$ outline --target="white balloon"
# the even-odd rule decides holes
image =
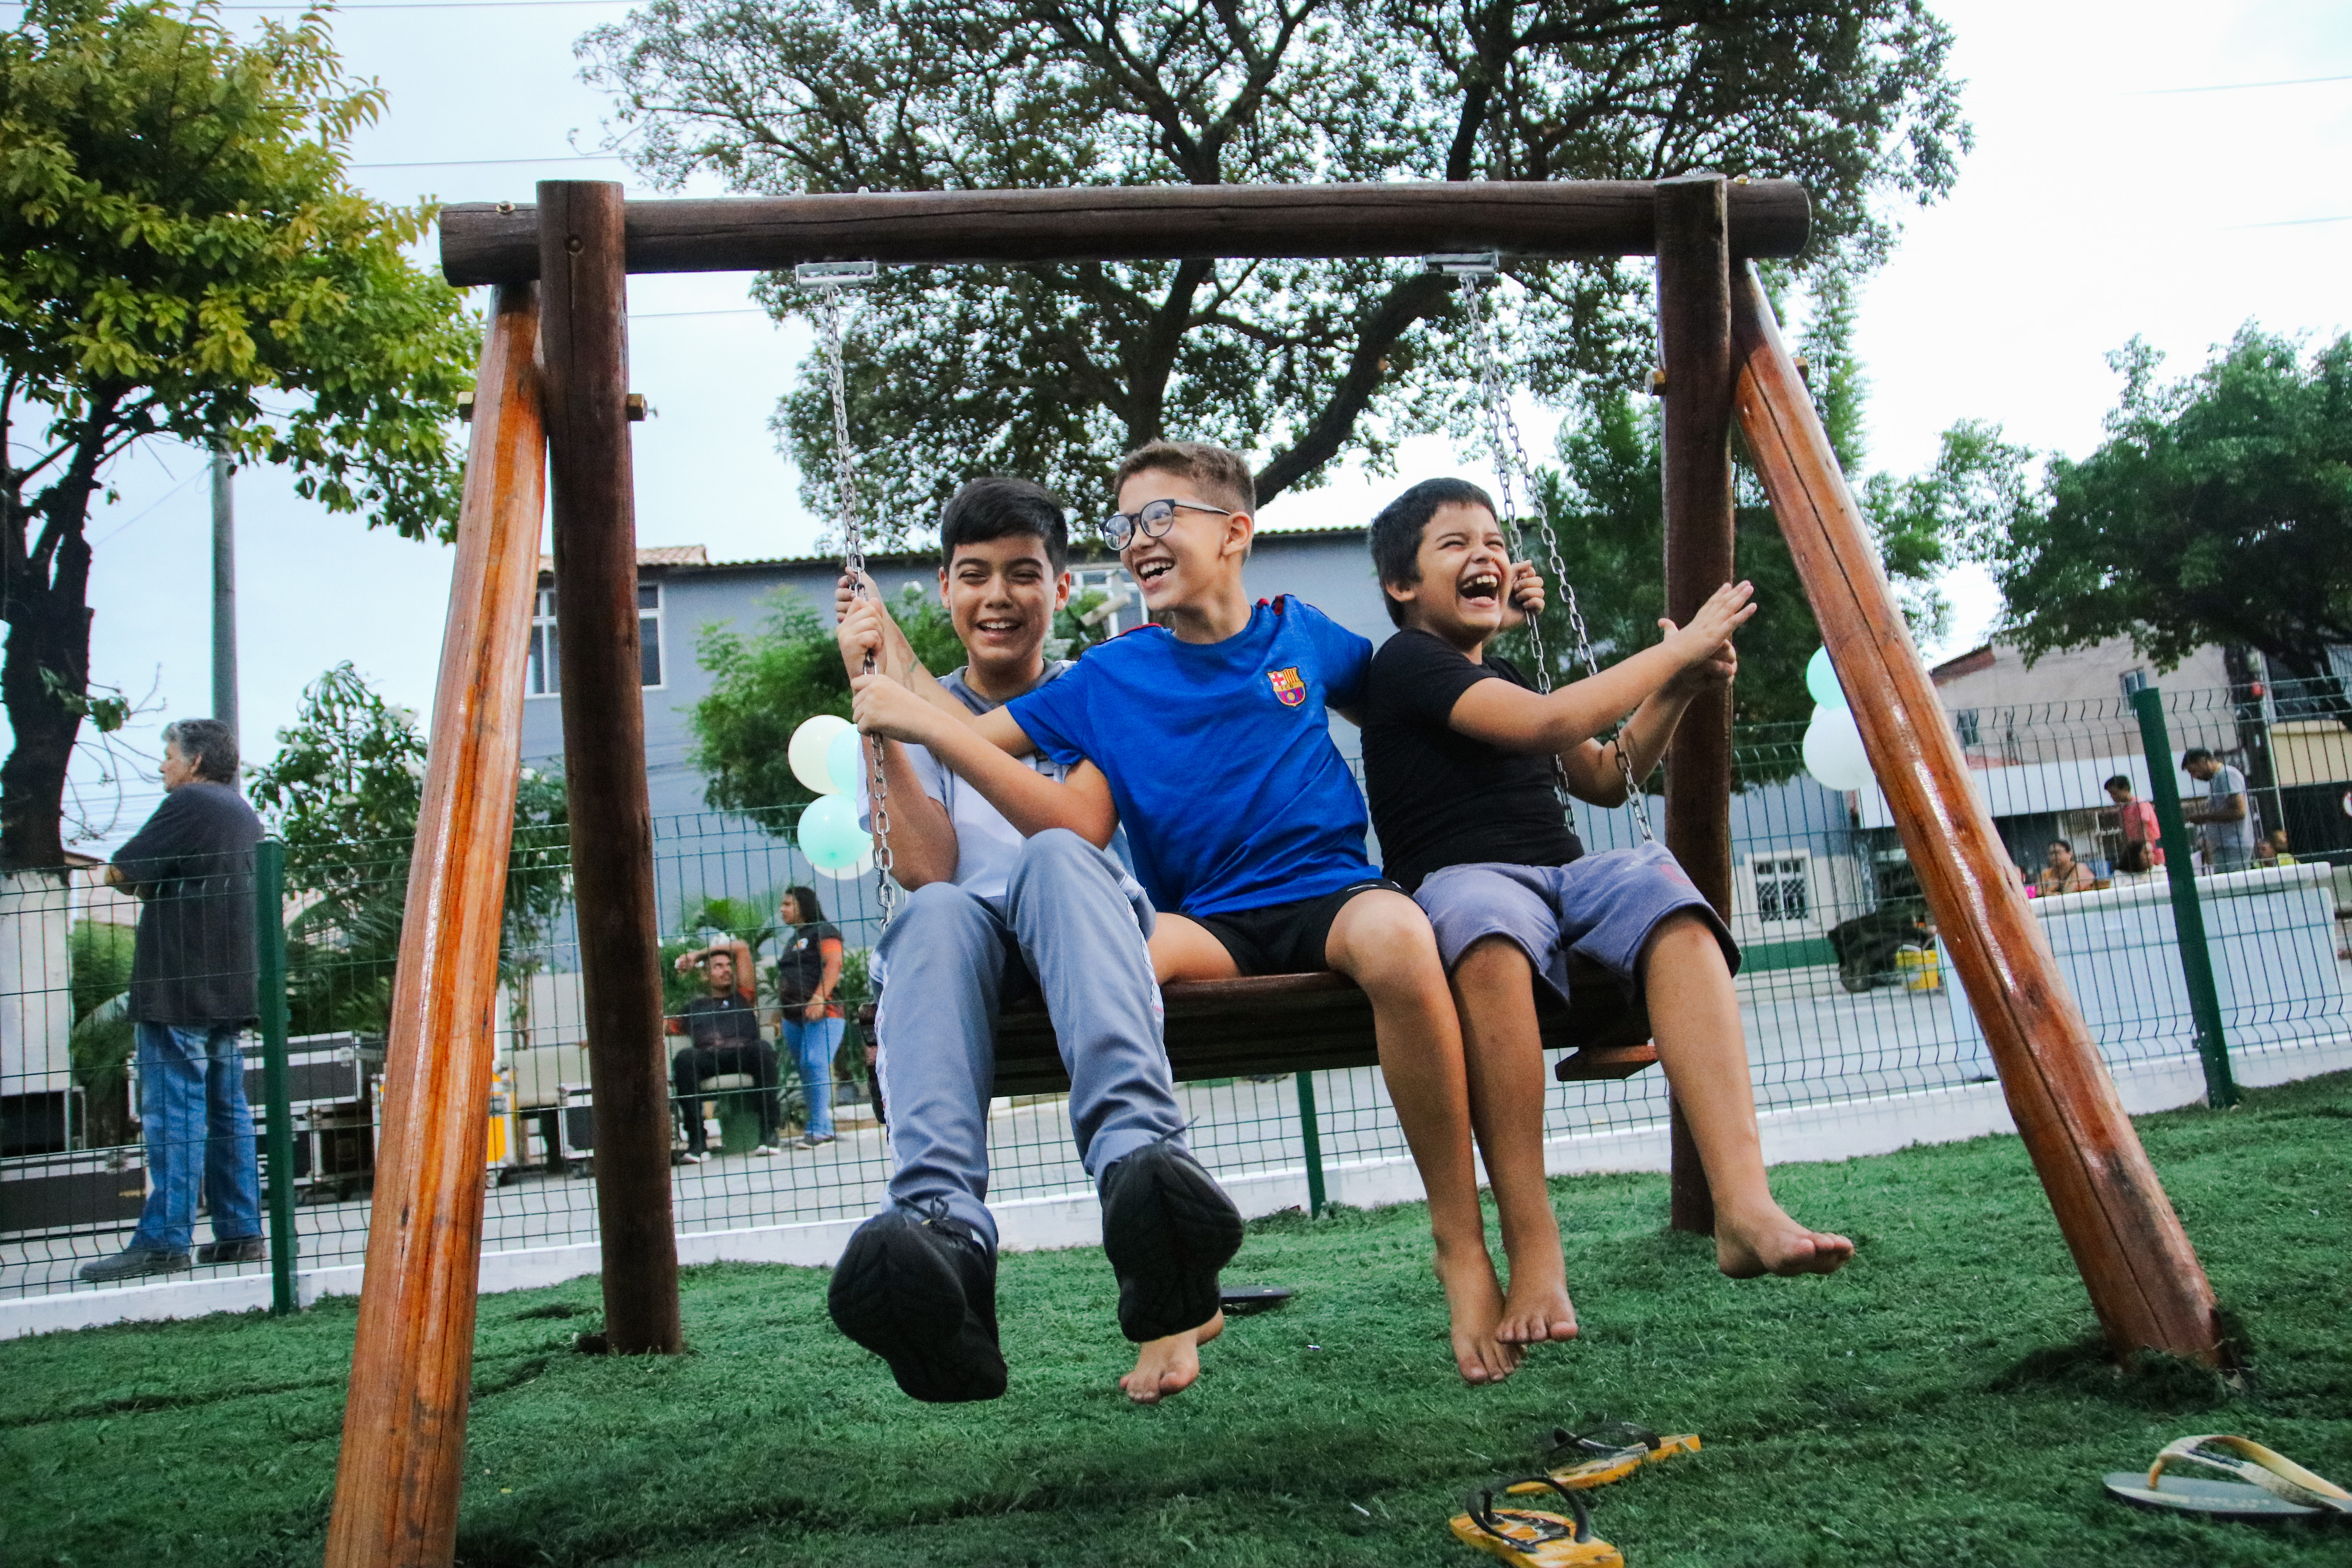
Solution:
[[[833,714],[817,714],[803,721],[795,731],[788,745],[788,763],[793,774],[803,786],[821,795],[841,793],[839,786],[832,777],[828,766],[828,750],[837,736],[854,728],[847,720]]]
[[[1802,756],[1807,772],[1819,782],[1838,791],[1856,791],[1870,785],[1874,777],[1859,730],[1850,709],[1816,707],[1802,743]]]

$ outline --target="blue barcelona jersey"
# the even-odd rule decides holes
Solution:
[[[1214,645],[1185,644],[1161,626],[1145,626],[1088,651],[1067,674],[1009,702],[1008,710],[1037,747],[1056,763],[1093,762],[1107,777],[1133,851],[1136,872],[1157,907],[1195,916],[1228,913],[1320,897],[1377,875],[1365,856],[1367,818],[1363,798],[1328,732],[1327,706],[1352,707],[1361,696],[1373,647],[1313,608],[1288,596],[1257,605],[1244,631]]]

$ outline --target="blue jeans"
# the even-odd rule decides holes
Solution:
[[[782,1040],[793,1055],[801,1079],[806,1103],[805,1131],[812,1135],[832,1135],[834,1131],[833,1107],[834,1077],[833,1061],[845,1033],[845,1018],[826,1018],[810,1022],[790,1016],[798,1005],[788,1005],[782,1025]]]
[[[253,1119],[246,1097],[238,1025],[184,1026],[139,1022],[135,1027],[140,1079],[140,1108],[151,1189],[131,1247],[183,1253],[190,1247],[199,1181],[203,1184],[215,1241],[258,1238],[261,1229]]]

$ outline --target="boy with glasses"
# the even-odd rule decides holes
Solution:
[[[1209,445],[1159,442],[1127,456],[1114,478],[1119,510],[1105,528],[1156,622],[1092,649],[1067,676],[974,719],[928,680],[876,605],[853,609],[844,621],[844,648],[888,646],[883,671],[854,681],[860,729],[919,743],[983,792],[1020,783],[1003,760],[1035,751],[1073,768],[1066,781],[1024,801],[999,799],[1009,818],[1071,828],[1097,843],[1123,822],[1139,875],[1160,913],[1150,948],[1161,982],[1330,970],[1353,977],[1371,1000],[1382,1071],[1430,1197],[1436,1269],[1446,1290],[1457,1369],[1469,1383],[1497,1382],[1516,1368],[1521,1352],[1496,1337],[1503,1297],[1484,1245],[1459,1030],[1431,926],[1417,906],[1367,861],[1364,801],[1328,732],[1328,712],[1349,717],[1362,696],[1372,645],[1289,595],[1252,606],[1241,575],[1255,531],[1253,479],[1240,456]]]
[[[1142,1405],[1181,1391],[1198,1376],[1198,1346],[1222,1329],[1218,1272],[1243,1239],[1239,1212],[1184,1148],[1148,948],[1153,911],[1112,854],[1110,825],[1080,837],[1036,807],[1061,801],[1073,764],[1040,757],[1027,763],[987,747],[997,770],[990,784],[967,784],[945,746],[899,743],[883,744],[889,849],[908,900],[877,946],[878,1074],[891,1119],[893,1169],[885,1208],[855,1233],[833,1275],[828,1308],[843,1332],[886,1359],[904,1393],[931,1403],[995,1398],[1007,1385],[995,1312],[996,1224],[985,1203],[995,1020],[1009,1002],[1043,994],[1072,1081],[1070,1120],[1082,1159],[1101,1194],[1105,1248],[1118,1277],[1120,1329],[1141,1348],[1121,1387]],[[1045,660],[1042,647],[1069,591],[1065,513],[1051,494],[1024,480],[992,477],[965,484],[942,511],[940,591],[970,662],[938,683],[958,713],[982,716],[1070,679],[1070,664]],[[850,672],[861,673],[876,604],[856,605],[844,583],[842,647]],[[860,809],[870,830],[875,816],[861,786]]]

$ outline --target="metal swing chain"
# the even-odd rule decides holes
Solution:
[[[1461,279],[1484,403],[1488,441],[1493,452],[1507,528],[1515,557],[1521,553],[1521,541],[1516,521],[1515,487],[1524,487],[1537,529],[1544,543],[1550,581],[1560,595],[1574,639],[1577,658],[1590,675],[1598,676],[1600,668],[1573,584],[1570,580],[1554,528],[1540,503],[1533,471],[1510,405],[1498,347],[1485,308],[1481,275],[1468,272]],[[1644,796],[1630,767],[1622,721],[1609,744],[1639,830],[1645,842],[1655,842]],[[1538,616],[1526,618],[1539,693],[1549,695],[1552,689],[1552,671],[1542,644]],[[1553,759],[1554,785],[1573,822],[1564,767],[1556,753]]]
[[[851,580],[856,598],[866,598],[863,531],[855,484],[854,454],[848,428],[842,324],[842,283],[860,281],[873,275],[869,263],[861,274],[835,264],[813,264],[797,269],[798,281],[814,287],[820,306],[817,317],[824,356],[828,369],[833,423],[835,489],[842,527],[844,572]],[[861,739],[870,769],[869,795],[871,828],[876,845],[876,889],[883,923],[887,929],[894,916],[897,899],[882,739],[869,735]],[[878,668],[877,653],[867,652],[864,670],[870,675]]]

